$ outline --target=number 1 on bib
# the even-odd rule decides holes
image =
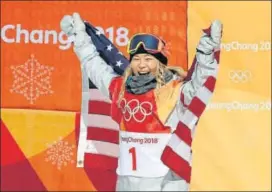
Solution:
[[[132,155],[132,170],[136,170],[136,151],[135,147],[133,147],[129,149],[129,153],[133,154]]]

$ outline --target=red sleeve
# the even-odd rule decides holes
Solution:
[[[110,100],[114,100],[112,99],[114,98],[119,95],[119,94],[122,84],[123,77],[121,76],[119,76],[115,78],[111,81],[109,88],[109,94]]]

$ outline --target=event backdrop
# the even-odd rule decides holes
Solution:
[[[98,190],[113,189],[116,176],[112,168],[107,170],[107,163],[100,167],[99,162],[91,163],[85,162],[84,168],[76,167],[78,116],[81,103],[81,78],[80,65],[73,51],[71,44],[59,27],[59,22],[64,15],[79,12],[84,20],[88,21],[99,29],[126,55],[126,46],[129,38],[136,32],[150,32],[162,37],[171,45],[170,65],[180,66],[187,70],[192,62],[196,46],[204,28],[208,27],[214,18],[222,21],[224,27],[219,76],[214,95],[198,126],[193,145],[193,167],[191,191],[237,190],[266,191],[271,190],[271,42],[271,2],[237,1],[151,1],[5,1],[1,1],[1,190],[27,190],[57,191],[64,190]]]

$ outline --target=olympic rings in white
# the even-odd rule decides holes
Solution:
[[[142,123],[146,118],[146,117],[152,114],[153,106],[150,102],[147,101],[140,103],[139,100],[135,99],[133,99],[128,102],[127,102],[125,98],[123,98],[120,103],[122,113],[123,113],[125,121],[130,121],[132,117],[136,122]],[[137,113],[139,113],[143,115],[143,117],[138,119],[135,115]],[[131,106],[134,101],[136,104],[136,105],[132,110],[132,106]],[[144,105],[150,106],[145,108]]]
[[[245,83],[249,81],[252,75],[250,71],[248,70],[242,71],[244,70],[233,70],[229,72],[229,77],[233,82],[238,83]]]

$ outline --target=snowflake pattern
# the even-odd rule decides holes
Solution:
[[[16,93],[21,94],[31,103],[29,104],[34,104],[34,103],[40,95],[43,95],[52,94],[51,86],[50,81],[52,72],[54,69],[53,67],[42,65],[36,60],[33,54],[32,54],[30,59],[27,60],[24,64],[17,66],[11,66],[11,68],[14,79],[12,86],[10,90],[11,93]]]
[[[46,152],[47,156],[45,159],[46,162],[50,162],[53,164],[51,165],[56,165],[58,170],[61,170],[62,167],[68,165],[68,163],[73,164],[74,162],[75,161],[71,158],[74,156],[73,148],[75,148],[75,145],[70,145],[67,141],[63,141],[62,137],[60,137],[58,141],[56,141],[52,144],[47,144],[48,149]]]

